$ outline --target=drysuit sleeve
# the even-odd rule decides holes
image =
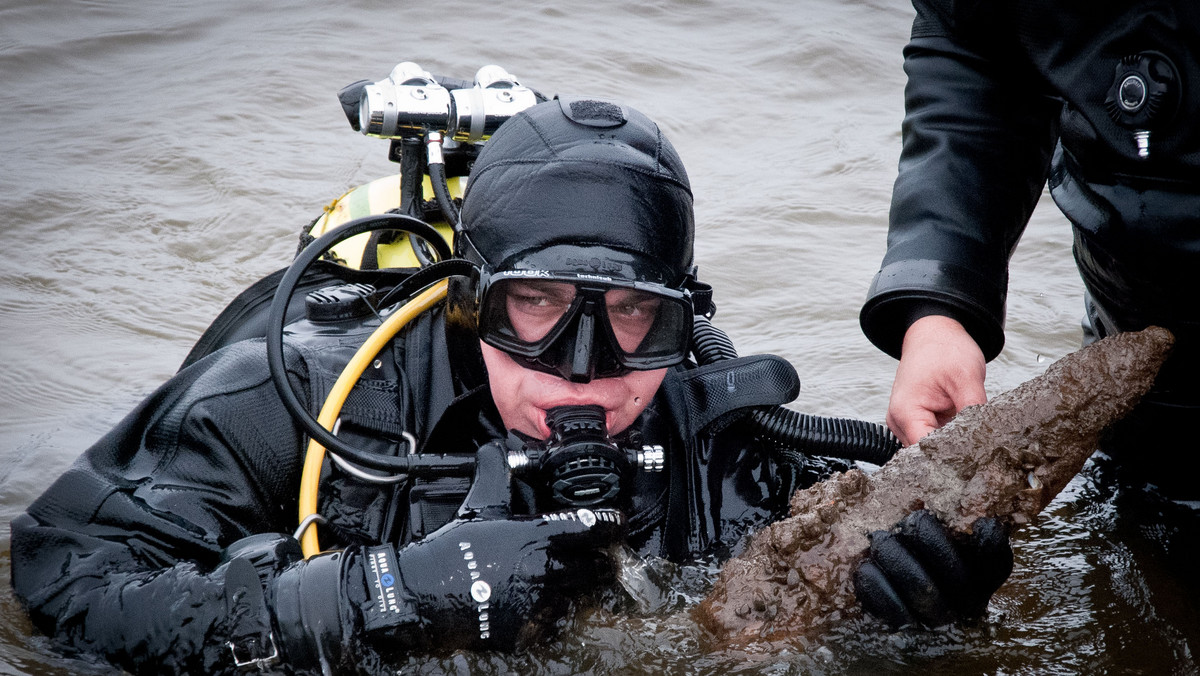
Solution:
[[[960,321],[991,360],[1002,349],[1008,262],[1045,184],[1057,131],[1060,103],[1042,94],[1041,79],[1017,52],[1015,33],[999,2],[989,7],[952,0],[914,0],[917,13],[911,40],[904,50],[904,68],[907,75],[901,156],[891,204],[887,251],[860,314],[860,324],[867,337],[879,348],[898,359],[904,333],[914,320],[928,314],[945,314]]]
[[[254,532],[289,530],[294,518],[300,468],[300,434],[272,389],[262,341],[249,341],[231,346],[178,373],[79,458],[68,471],[11,524],[12,585],[38,627],[71,652],[98,654],[134,673],[219,673],[235,669],[227,641],[241,632],[255,633],[270,622],[254,568],[244,561],[221,562],[222,548]],[[292,352],[288,368],[304,368]]]

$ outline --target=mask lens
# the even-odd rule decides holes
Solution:
[[[648,359],[680,354],[685,350],[691,326],[686,305],[646,291],[622,288],[616,288],[605,291],[605,306],[609,327],[618,349],[628,357]]]
[[[571,311],[577,291],[572,283],[541,280],[507,279],[498,281],[486,291],[480,311],[479,328],[481,337],[498,348],[525,356],[534,356],[544,350],[562,330]]]
[[[577,294],[575,286],[566,282],[524,281],[514,280],[503,285],[504,299],[504,312],[509,330],[514,338],[521,342],[531,344],[544,340],[567,314]]]

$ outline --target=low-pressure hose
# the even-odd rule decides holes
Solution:
[[[447,183],[447,177],[442,145],[443,139],[442,134],[438,132],[429,132],[426,137],[427,153],[427,169],[436,201],[441,212],[447,223],[457,232],[460,227],[460,216],[452,200]]]
[[[291,296],[307,268],[327,250],[345,239],[368,231],[389,229],[401,230],[426,240],[443,260],[451,258],[452,252],[439,233],[431,226],[417,219],[399,214],[380,214],[353,220],[335,228],[307,246],[296,258],[281,279],[270,308],[267,331],[265,336],[268,365],[273,382],[283,404],[291,416],[311,438],[357,465],[378,471],[393,473],[410,471],[411,459],[404,457],[381,456],[364,452],[346,443],[332,434],[329,426],[325,426],[309,413],[294,391],[288,377],[284,359],[283,340],[284,319]]]
[[[426,172],[425,161],[421,146],[422,142],[419,138],[405,138],[394,142],[399,146],[400,182],[400,201],[397,213],[419,220],[424,219],[424,195],[423,178]],[[420,238],[409,237],[409,242],[412,253],[421,267],[430,266],[434,261],[426,241]]]
[[[749,419],[759,435],[773,444],[776,451],[790,461],[802,460],[796,456],[812,455],[867,462],[881,466],[900,449],[901,444],[886,426],[859,420],[830,418],[809,415],[776,406],[754,411]],[[705,364],[736,358],[737,352],[731,340],[706,317],[696,315],[691,348],[699,364]]]
[[[316,422],[326,430],[332,430],[347,397],[371,361],[396,334],[413,319],[445,298],[448,282],[443,280],[424,291],[386,319],[358,349],[335,383],[322,407]],[[311,438],[307,450],[302,472],[299,503],[299,523],[304,524],[309,523],[309,516],[317,513],[317,501],[320,473],[326,449],[316,438]],[[315,528],[308,527],[298,534],[304,556],[309,557],[321,552]],[[351,457],[361,461],[361,453]],[[408,450],[410,454],[416,451],[411,445]],[[462,462],[452,457],[451,462]]]

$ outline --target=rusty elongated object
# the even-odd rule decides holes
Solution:
[[[856,468],[795,493],[790,502],[790,516],[754,534],[744,552],[725,564],[711,593],[693,611],[711,647],[819,632],[858,609],[852,585],[853,572],[868,552],[868,532],[888,529],[913,510],[930,509],[954,530],[966,533],[978,517],[993,516],[1019,527],[1040,512],[1078,472],[1097,447],[1103,430],[1127,414],[1150,388],[1174,341],[1168,330],[1151,327],[1140,332],[1115,335],[1061,358],[1040,375],[980,406],[965,407],[949,424],[901,451],[883,467],[868,476]]]

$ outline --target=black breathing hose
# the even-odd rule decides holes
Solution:
[[[814,455],[882,465],[901,448],[901,444],[886,426],[859,420],[830,418],[808,415],[777,406],[755,410],[749,419],[757,434],[772,443],[778,453],[791,462],[802,461],[803,455]],[[692,349],[700,365],[736,358],[738,354],[731,340],[705,317],[696,315],[692,341]]]
[[[450,247],[433,227],[416,218],[399,214],[379,214],[352,220],[326,233],[303,249],[287,270],[277,287],[268,316],[268,327],[265,336],[268,366],[273,383],[286,409],[307,434],[327,449],[358,465],[374,470],[395,473],[414,472],[414,461],[411,456],[382,456],[362,451],[340,439],[324,427],[307,409],[296,394],[287,374],[283,344],[284,321],[291,296],[306,270],[330,248],[349,237],[376,230],[398,230],[425,240],[442,260],[448,260],[453,256]],[[427,465],[449,465],[452,472],[470,472],[463,459],[449,456],[427,457],[421,461]]]
[[[429,163],[428,171],[437,204],[443,216],[454,231],[458,231],[461,226],[458,212],[454,204],[448,188],[446,171],[444,163]]]

